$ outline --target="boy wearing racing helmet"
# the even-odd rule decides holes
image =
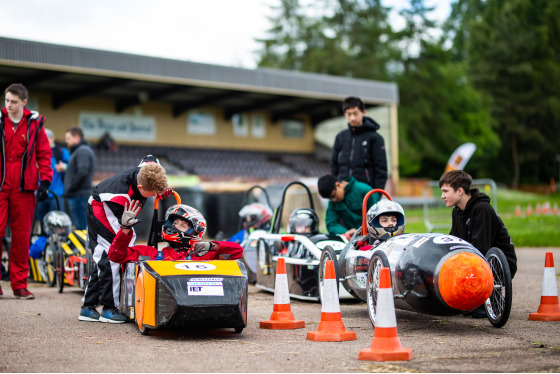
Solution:
[[[170,245],[161,250],[164,260],[179,260],[194,259],[201,260],[234,259],[242,258],[243,249],[239,244],[225,241],[201,241],[206,231],[206,220],[198,210],[187,205],[179,204],[169,208],[165,215],[165,222],[162,228],[161,237]],[[129,246],[132,236],[132,227],[140,221],[136,218],[141,208],[138,201],[132,201],[130,205],[126,204],[122,219],[122,225],[110,247],[108,255],[110,260],[117,263],[124,263],[138,260],[140,256],[149,256],[151,260],[156,260],[158,253],[158,249],[150,246],[142,245]]]
[[[245,206],[238,212],[242,222],[242,229],[235,234],[230,239],[230,241],[240,243],[244,242],[253,230],[268,230],[269,228],[273,212],[269,207],[259,203],[252,203]]]
[[[368,250],[378,245],[383,240],[385,240],[391,237],[400,235],[404,233],[405,225],[405,216],[403,208],[399,203],[386,199],[382,199],[371,207],[368,211],[366,217],[368,233],[367,237],[358,244],[360,250]]]
[[[319,220],[317,215],[312,209],[304,208],[300,208],[293,211],[288,220],[288,225],[287,229],[288,233],[294,234],[309,235],[314,235],[319,233]]]

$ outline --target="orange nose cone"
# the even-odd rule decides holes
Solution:
[[[462,252],[447,258],[441,267],[438,279],[438,283],[440,294],[445,302],[451,307],[458,310],[466,311],[474,309],[484,303],[492,293],[494,281],[490,267],[484,259],[474,253]]]

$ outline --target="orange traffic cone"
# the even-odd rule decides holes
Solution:
[[[413,357],[413,351],[409,348],[403,348],[397,334],[396,316],[394,306],[393,294],[391,286],[390,273],[389,268],[381,267],[379,286],[377,295],[376,316],[374,335],[370,347],[360,351],[358,359],[362,360],[379,361],[397,361],[411,360]]]
[[[543,212],[542,211],[540,203],[537,203],[535,209],[535,214],[539,215]]]
[[[527,216],[531,216],[532,214],[532,208],[531,204],[528,204],[526,214]]]
[[[515,212],[515,216],[519,217],[520,215],[521,217],[521,210],[519,202],[516,206]]]
[[[544,321],[560,321],[560,306],[558,296],[558,288],[557,288],[555,272],[553,256],[552,252],[546,252],[545,263],[543,278],[541,298],[540,305],[536,313],[530,313],[529,320]]]
[[[323,299],[321,300],[322,306],[321,320],[318,327],[317,331],[307,332],[307,340],[316,341],[343,341],[356,340],[356,333],[351,331],[347,331],[341,319],[341,316],[337,284],[338,281],[335,276],[334,262],[331,260],[327,260],[326,264],[324,284]]]
[[[558,215],[559,210],[558,209],[558,204],[556,203],[554,203],[553,208],[553,214]]]
[[[551,209],[550,202],[548,201],[546,201],[543,205],[542,209],[543,213],[543,214],[547,214],[547,215],[551,213]]]
[[[277,264],[275,283],[274,302],[273,311],[269,320],[260,322],[260,328],[269,329],[295,329],[305,327],[305,322],[302,320],[295,320],[291,310],[288,283],[286,271],[285,260],[283,257],[279,257]]]

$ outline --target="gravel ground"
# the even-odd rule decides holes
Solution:
[[[234,334],[233,329],[154,331],[148,336],[142,336],[133,323],[119,325],[77,321],[83,290],[67,287],[62,295],[43,284],[29,283],[29,289],[37,295],[35,300],[14,300],[8,282],[1,282],[5,297],[0,300],[0,372],[560,372],[560,322],[542,322],[528,321],[528,315],[539,308],[545,252],[552,251],[560,264],[560,248],[517,249],[519,269],[513,283],[514,297],[510,319],[503,328],[496,329],[485,319],[473,319],[465,316],[438,317],[397,310],[398,332],[402,345],[415,351],[411,361],[377,362],[357,360],[359,351],[370,346],[373,335],[365,304],[360,302],[341,302],[342,318],[347,330],[356,332],[357,340],[346,342],[314,342],[306,340],[306,333],[317,329],[321,311],[321,304],[291,300],[291,307],[295,317],[306,321],[305,328],[294,330],[265,330],[259,328],[259,321],[270,319],[273,303],[273,295],[249,286],[249,326],[240,334]]]

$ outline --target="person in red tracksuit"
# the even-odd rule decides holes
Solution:
[[[199,211],[189,206],[181,204],[170,207],[165,214],[165,222],[162,228],[161,236],[170,245],[161,250],[161,260],[187,260],[191,259],[204,260],[230,259],[232,260],[242,258],[243,248],[237,243],[225,241],[201,241],[206,231],[206,221]],[[137,201],[132,201],[130,206],[126,205],[122,218],[122,225],[111,245],[108,254],[110,260],[121,264],[132,261],[137,261],[140,256],[149,256],[151,260],[158,259],[158,249],[144,245],[128,246],[132,238],[131,229],[134,224],[138,223],[136,216],[141,209]]]
[[[21,299],[33,299],[34,295],[27,288],[27,280],[29,273],[29,250],[31,229],[36,200],[43,201],[48,197],[48,189],[52,180],[53,172],[51,168],[51,150],[47,136],[43,127],[45,119],[36,112],[32,112],[26,109],[28,94],[27,90],[22,84],[12,84],[5,91],[5,106],[0,113],[0,141],[1,145],[0,156],[0,240],[4,237],[8,219],[10,220],[11,237],[9,264],[9,274],[14,297]],[[0,297],[4,296],[0,286]]]

